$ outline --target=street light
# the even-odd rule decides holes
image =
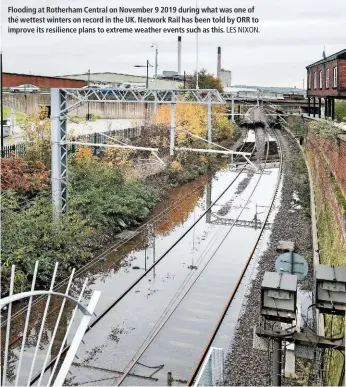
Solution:
[[[156,43],[152,43],[151,48],[155,47],[155,88],[156,90],[156,85],[157,85],[156,81],[157,77],[158,63],[158,50],[157,45]]]
[[[90,109],[89,100],[88,98],[87,109],[87,115],[86,120],[88,120],[86,121],[91,120]],[[88,89],[90,86],[90,79],[91,71],[89,68],[88,73]]]
[[[158,60],[158,50],[157,45],[156,43],[152,43],[151,48],[155,47],[155,91],[157,88],[157,78]],[[157,110],[157,104],[156,99],[155,97],[155,102],[154,109],[155,113]]]
[[[147,68],[146,79],[146,88],[148,89],[149,73],[149,67],[155,67],[151,65],[150,66],[149,60],[145,61],[147,62],[146,65],[136,65],[133,67],[145,67]]]
[[[199,42],[198,27],[197,16],[196,18],[196,88],[198,91],[199,87],[199,74],[198,72],[199,70],[198,66],[199,68]],[[196,0],[196,15],[198,15],[198,0]]]

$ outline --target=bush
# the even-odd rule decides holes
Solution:
[[[40,189],[48,188],[49,182],[49,172],[41,162],[25,162],[21,159],[7,158],[3,158],[1,168],[1,189],[6,190],[11,189],[17,192],[31,196],[37,193]]]
[[[157,200],[152,190],[139,180],[131,178],[125,178],[124,173],[116,166],[110,163],[104,163],[94,158],[78,160],[76,158],[71,164],[69,177],[70,181],[70,202],[69,206],[89,220],[90,224],[98,227],[102,226],[106,227],[110,227],[115,231],[119,230],[124,227],[128,227],[135,224],[146,217]]]
[[[9,278],[12,264],[16,265],[15,291],[27,290],[31,277],[36,260],[40,261],[40,268],[38,280],[38,285],[43,286],[50,281],[56,260],[60,263],[61,275],[71,271],[72,267],[78,266],[92,257],[91,248],[87,246],[86,241],[94,232],[80,215],[73,211],[69,211],[68,215],[62,217],[57,221],[53,221],[50,195],[37,197],[30,202],[11,189],[2,193],[2,244],[1,248],[2,256],[2,278]],[[2,281],[1,286],[2,294],[7,294],[9,281]]]
[[[309,126],[310,128],[318,138],[326,138],[324,139],[330,138],[334,138],[340,131],[332,122],[325,120],[321,120],[317,121],[311,122]]]
[[[176,104],[176,132],[178,145],[190,140],[192,137],[184,132],[187,131],[202,138],[206,138],[207,132],[207,125],[208,119],[206,106],[194,104]],[[215,142],[234,137],[235,129],[235,124],[228,120],[227,116],[225,114],[227,109],[223,106],[218,106],[214,105],[212,108],[213,119],[212,117],[212,138]],[[170,105],[161,105],[157,111],[155,118],[156,124],[168,128],[170,127],[171,113]]]
[[[346,122],[346,101],[344,100],[338,100],[340,101],[336,101],[335,108],[335,112],[336,118],[340,121]]]
[[[303,157],[300,153],[296,153],[298,154],[291,155],[290,159],[293,165],[294,174],[293,179],[294,188],[297,193],[302,206],[304,211],[306,215],[310,216],[310,188],[309,177],[306,166],[305,161]]]
[[[156,197],[153,190],[142,182],[132,178],[125,178],[121,170],[112,164],[101,162],[95,158],[85,159],[73,159],[69,168],[69,193],[68,212],[57,221],[53,221],[50,191],[41,190],[40,195],[30,199],[20,188],[16,193],[12,188],[2,192],[2,278],[9,278],[12,264],[16,265],[15,291],[27,290],[31,280],[31,274],[36,260],[40,260],[38,283],[41,287],[50,282],[53,269],[56,261],[60,262],[59,279],[65,278],[71,271],[73,267],[77,268],[89,261],[100,246],[98,241],[104,235],[109,235],[125,227],[136,225],[147,216],[156,201]],[[2,295],[8,291],[8,281],[3,281],[1,285]]]
[[[31,115],[26,118],[24,125],[24,137],[27,143],[27,149],[25,155],[25,160],[35,162],[39,161],[43,163],[47,168],[50,168],[51,158],[51,146],[50,142],[51,132],[51,121],[46,117],[46,108],[40,108],[36,114]]]

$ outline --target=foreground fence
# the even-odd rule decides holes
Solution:
[[[204,386],[224,386],[224,369],[223,371],[224,356],[223,349],[219,348],[211,347],[193,383],[193,387]]]
[[[58,387],[62,386],[93,315],[101,294],[98,290],[88,296],[89,302],[85,305],[88,278],[86,278],[82,287],[71,296],[72,290],[75,286],[74,280],[75,268],[71,273],[64,293],[53,291],[57,275],[59,263],[55,262],[55,265],[49,290],[35,290],[37,286],[36,279],[40,262],[36,260],[30,292],[14,293],[15,275],[15,265],[12,265],[8,296],[0,300],[0,307],[1,313],[7,314],[6,322],[3,327],[6,332],[3,349],[4,353],[0,368],[0,379],[1,386],[29,386],[38,380],[37,385]],[[49,309],[56,300],[60,305],[59,313],[50,331],[50,336],[45,333],[49,325]],[[23,319],[14,320],[16,313],[12,313],[12,307],[19,301],[27,301],[26,315]],[[22,326],[22,339],[20,348],[11,344],[15,336],[14,321]],[[35,326],[34,332],[37,328],[38,334],[35,346],[32,331],[32,324],[39,313],[39,326]],[[53,364],[51,372],[45,372],[53,353],[58,353]],[[42,312],[36,312],[39,307]],[[67,325],[64,319],[69,321]]]
[[[113,140],[110,138],[115,138],[119,140],[124,140],[133,139],[139,137],[141,133],[142,127],[136,128],[129,128],[117,130],[112,130],[104,132],[94,133],[83,135],[76,136],[72,139],[75,141],[87,142],[92,143],[107,143]],[[5,158],[12,157],[19,158],[24,156],[26,152],[27,148],[27,143],[19,143],[19,144],[4,146],[0,156]],[[78,145],[69,145],[68,148],[69,152],[74,152],[78,149]]]

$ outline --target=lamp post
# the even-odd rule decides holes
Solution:
[[[89,100],[88,98],[87,109],[87,120],[90,120],[91,119],[90,114],[90,109]],[[90,86],[90,75],[91,73],[89,68],[88,73],[88,89]]]
[[[198,91],[199,87],[199,66],[199,42],[198,27],[198,23],[196,22],[196,59],[196,88]],[[196,15],[198,15],[198,0],[196,0]]]
[[[150,64],[148,59],[146,62],[146,65],[136,65],[133,67],[146,67],[147,71],[146,72],[146,87],[148,90],[149,74],[149,67],[155,67],[151,65]]]
[[[154,66],[150,65],[149,60],[147,60],[146,63],[146,65],[136,65],[133,67],[146,67],[146,89],[148,89],[149,84],[149,66],[152,67]],[[146,118],[146,122],[148,118],[148,105],[146,102],[145,104]]]
[[[152,43],[151,47],[155,47],[155,91],[157,88],[157,79],[158,61],[158,50],[157,45],[156,43]],[[157,108],[157,104],[156,99],[155,97],[154,111],[156,112]]]

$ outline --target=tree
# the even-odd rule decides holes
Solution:
[[[346,122],[346,101],[338,100],[335,105],[335,113],[336,117],[339,121]]]
[[[216,77],[212,74],[208,73],[206,69],[203,69],[199,71],[198,76],[198,81],[199,89],[217,89],[219,92],[223,92],[223,87],[220,78]],[[196,76],[197,72],[195,71],[193,75],[187,75],[186,78],[186,86],[184,86],[188,89],[196,89]]]
[[[24,125],[24,137],[27,144],[27,148],[25,156],[25,160],[30,162],[31,161],[37,162],[38,161],[42,162],[50,170],[51,156],[51,146],[50,142],[51,128],[51,124],[47,114],[46,108],[40,107],[37,113],[31,115],[26,118]]]
[[[180,145],[188,138],[192,138],[185,133],[187,131],[201,137],[206,138],[207,130],[207,110],[206,106],[195,104],[178,104],[176,106],[176,126],[177,144]],[[225,115],[226,111],[226,107],[223,105],[217,105],[212,108],[213,115],[212,124],[213,141],[222,141],[235,135],[235,124],[228,120]],[[158,108],[155,118],[156,120],[156,124],[169,128],[170,125],[171,115],[170,105],[164,104]]]

